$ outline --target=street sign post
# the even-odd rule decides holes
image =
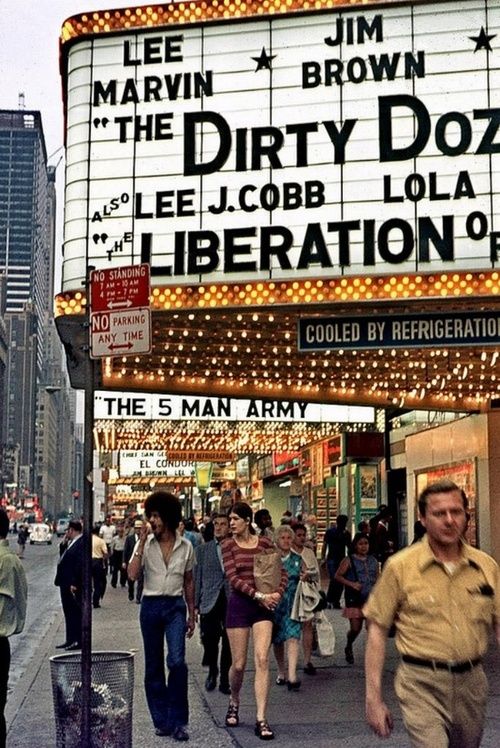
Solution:
[[[92,270],[86,285],[90,298],[90,303],[87,313],[90,339],[89,356],[86,361],[87,373],[85,380],[85,410],[83,524],[83,541],[84,555],[82,588],[82,650],[81,671],[82,693],[81,726],[81,748],[91,745],[92,626],[92,534],[94,497],[92,480],[93,464],[94,401],[95,365],[93,359],[109,356],[149,353],[151,349],[151,315],[149,306],[150,288],[150,268],[147,263],[137,266],[127,266],[103,270]]]
[[[98,358],[121,355],[132,355],[151,352],[151,315],[149,306],[150,286],[150,268],[147,263],[137,266],[128,266],[104,270],[95,270],[91,272],[90,287],[91,308],[90,317],[90,354],[92,358]]]

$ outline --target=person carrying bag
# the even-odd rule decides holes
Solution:
[[[253,567],[253,573],[256,590],[263,594],[271,594],[278,591],[282,582],[282,568],[281,557],[278,551],[274,548],[267,548],[254,556]]]
[[[287,582],[287,576],[272,541],[264,536],[257,536],[252,524],[253,514],[251,507],[246,502],[235,502],[229,513],[231,536],[224,541],[221,546],[224,569],[231,591],[227,604],[226,629],[231,649],[232,663],[229,675],[231,693],[225,720],[226,727],[238,728],[240,695],[247,658],[249,639],[252,633],[255,665],[254,683],[256,710],[255,734],[262,740],[271,740],[275,737],[266,716],[269,686],[269,654],[273,627],[274,611],[284,592]],[[278,558],[280,576],[277,586],[275,575],[276,561],[272,553]],[[256,560],[261,556],[265,557],[260,561]]]
[[[345,648],[345,659],[350,664],[354,664],[354,659],[352,647],[353,643],[361,631],[364,619],[362,608],[368,597],[376,581],[379,571],[379,565],[377,559],[369,553],[369,539],[365,533],[358,533],[354,536],[351,546],[350,553],[341,563],[334,578],[345,586],[344,594],[345,604],[343,615],[350,621],[350,630],[347,635],[347,644]]]

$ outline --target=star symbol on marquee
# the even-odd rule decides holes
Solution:
[[[476,48],[474,49],[474,53],[481,49],[484,49],[488,51],[493,51],[491,46],[490,41],[497,36],[496,34],[488,35],[482,26],[480,32],[478,36],[472,36],[468,38],[476,43]]]
[[[262,69],[266,69],[271,70],[272,68],[272,61],[277,55],[270,55],[266,53],[265,47],[263,47],[259,57],[251,57],[256,63],[257,61],[257,66],[255,72],[257,72]]]

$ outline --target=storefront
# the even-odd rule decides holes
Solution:
[[[325,531],[335,520],[338,514],[346,514],[349,518],[349,527],[354,533],[361,519],[369,519],[375,514],[380,503],[382,478],[381,469],[384,456],[384,436],[380,433],[354,433],[343,434],[318,444],[311,446],[301,452],[301,469],[305,502],[310,513],[315,514],[317,538],[320,544]]]
[[[472,415],[407,434],[404,438],[404,448],[391,458],[393,467],[406,470],[406,477],[409,537],[410,543],[412,538],[411,529],[418,516],[417,502],[419,493],[428,482],[443,477],[449,478],[463,489],[469,502],[470,517],[467,535],[469,541],[498,558],[500,554],[499,535],[496,531],[500,518],[496,498],[496,489],[500,467],[500,412],[494,412]],[[397,429],[393,434],[393,444],[399,439]]]

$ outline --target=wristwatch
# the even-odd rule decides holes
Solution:
[[[259,591],[256,591],[254,596],[257,601],[261,601],[264,600],[265,596],[265,594]]]

